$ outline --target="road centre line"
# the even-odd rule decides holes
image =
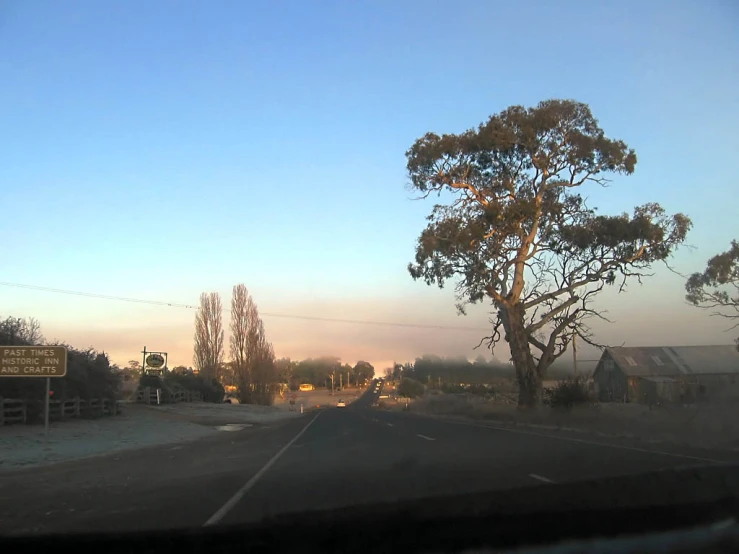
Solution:
[[[420,434],[417,434],[417,436],[426,440],[430,441],[434,441],[437,439]]]
[[[393,427],[394,425],[395,424],[389,423],[387,423],[388,426]]]
[[[531,473],[533,474],[529,474],[529,477],[543,482],[552,484],[555,483],[555,482],[542,476],[535,474]]]
[[[667,456],[704,462],[724,464],[731,462],[681,454],[622,445],[616,445],[569,437],[560,437],[539,433],[490,425],[478,424],[470,422],[466,422],[433,418],[437,421],[442,421],[448,423],[502,431],[517,434],[527,435],[556,440],[574,442],[610,448]]]
[[[297,441],[322,413],[319,411],[305,426],[302,430],[285,445],[252,477],[217,511],[203,524],[204,527],[214,525],[224,518],[228,513],[259,480],[280,457],[289,449],[291,445]]]

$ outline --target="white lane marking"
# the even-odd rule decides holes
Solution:
[[[387,423],[388,426],[393,427],[394,425],[395,424],[389,423]]]
[[[434,419],[437,421],[442,421],[448,423],[484,428],[519,434],[534,436],[556,440],[574,442],[610,448],[634,451],[645,453],[668,456],[705,462],[724,464],[732,462],[699,457],[681,454],[622,445],[616,445],[569,437],[560,437],[533,432],[507,428],[490,425],[486,425],[450,420]]]
[[[434,441],[437,439],[420,434],[417,434],[417,436],[426,440],[430,441]]]
[[[530,477],[537,480],[547,483],[553,483],[555,482],[545,477],[535,474],[531,473],[533,474],[529,474]]]
[[[227,514],[243,497],[296,440],[297,441],[323,412],[318,412],[314,418],[310,420],[306,426],[284,446],[249,480],[217,511],[205,522],[203,526],[210,526],[215,524],[222,520]]]

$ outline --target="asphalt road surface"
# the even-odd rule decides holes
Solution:
[[[434,419],[411,414],[381,411],[371,406],[383,389],[375,381],[364,396],[345,408],[330,408],[276,424],[245,429],[187,443],[123,452],[108,456],[0,473],[0,534],[35,534],[57,532],[116,531],[193,527],[257,521],[265,516],[440,495],[541,486],[593,478],[635,474],[665,468],[739,461],[739,454],[682,448],[650,447],[620,440],[592,439],[560,432],[540,432]]]

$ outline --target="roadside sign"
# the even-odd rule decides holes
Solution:
[[[51,378],[65,377],[67,370],[67,348],[63,346],[34,346],[0,345],[0,377],[7,377],[34,378],[41,377],[46,379],[45,388],[44,433],[48,442],[49,426],[49,401],[52,394],[50,383]]]
[[[0,346],[0,377],[38,377],[49,378],[64,377],[67,372],[67,349],[63,346]]]
[[[148,367],[156,369],[162,368],[165,364],[165,358],[161,354],[157,353],[153,353],[146,357],[145,362]]]

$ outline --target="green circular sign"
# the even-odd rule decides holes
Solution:
[[[150,354],[146,359],[146,363],[148,367],[151,367],[156,369],[160,368],[164,365],[165,361],[163,356],[159,354]]]

